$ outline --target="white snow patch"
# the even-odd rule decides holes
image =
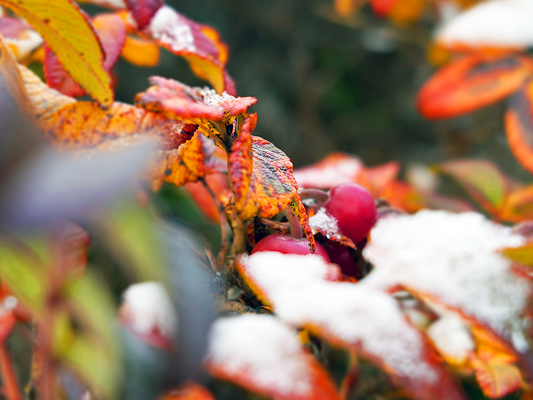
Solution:
[[[525,240],[521,235],[512,234],[511,229],[488,221],[480,214],[472,212],[457,214],[444,211],[429,211],[425,210],[413,215],[403,215],[392,218],[380,219],[371,232],[372,239],[365,248],[364,255],[375,267],[373,271],[361,281],[361,285],[384,290],[399,284],[423,294],[430,294],[447,307],[459,309],[465,314],[487,324],[501,335],[519,329],[521,315],[526,303],[530,288],[528,281],[511,272],[511,262],[502,256],[497,250],[522,245]]]
[[[255,384],[286,395],[306,395],[310,389],[309,377],[311,373],[306,354],[303,350],[301,342],[295,332],[273,316],[246,314],[237,317],[223,318],[217,320],[214,324],[211,331],[211,338],[208,353],[208,360],[223,367],[227,371],[237,374],[245,374],[251,377]]]
[[[271,302],[277,315],[288,322],[298,326],[309,324],[320,327],[325,333],[345,342],[348,347],[360,344],[364,352],[383,361],[396,375],[420,381],[434,382],[439,373],[422,358],[421,335],[406,320],[396,302],[390,295],[370,288],[350,283],[336,283],[326,281],[330,266],[319,257],[281,254],[276,252],[259,252],[242,260],[243,265],[252,281],[263,291]]]
[[[175,310],[164,288],[160,283],[154,282],[145,282],[132,285],[123,293],[123,308],[127,314],[128,319],[134,331],[140,334],[150,334],[156,326],[165,337],[172,337],[177,329],[177,322]]]
[[[338,225],[336,219],[328,214],[327,213],[324,208],[320,208],[316,214],[309,218],[309,224],[314,234],[316,234],[320,228],[320,230],[327,233],[329,239],[329,235],[332,235],[340,237]]]
[[[20,39],[10,38],[4,38],[5,42],[12,45],[16,47],[16,57],[18,61],[23,60],[27,58],[32,52],[42,45],[43,41],[42,37],[36,32],[30,29],[29,29],[24,32],[25,37]]]
[[[196,47],[194,41],[194,36],[188,23],[172,8],[168,6],[163,6],[155,14],[150,23],[149,30],[153,38],[161,41],[161,42],[170,46],[173,51],[180,51],[184,50],[192,52],[196,51]]]
[[[447,357],[451,358],[459,364],[463,363],[466,359],[469,351],[474,351],[474,343],[469,331],[459,315],[453,312],[449,312],[435,322],[428,328],[427,333],[439,351]]]
[[[461,45],[474,46],[509,47],[525,47],[533,45],[533,0],[490,0],[481,3],[461,13],[444,25],[437,34],[437,40],[447,46]]]
[[[358,158],[352,157],[348,157],[332,162],[323,161],[323,165],[319,164],[315,166],[305,167],[294,171],[293,175],[297,182],[299,187],[310,187],[330,189],[342,183],[350,182],[354,182],[357,176],[364,166],[362,162]]]
[[[205,105],[222,108],[219,106],[223,103],[228,102],[235,100],[235,97],[230,95],[225,91],[220,95],[214,90],[205,86],[200,92],[203,97],[203,101]]]

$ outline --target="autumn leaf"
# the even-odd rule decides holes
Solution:
[[[518,188],[507,195],[502,210],[500,214],[500,218],[507,221],[520,222],[533,219],[533,186],[531,185],[522,188]]]
[[[160,55],[159,46],[151,41],[130,35],[127,35],[121,52],[121,56],[130,63],[142,67],[155,67],[159,62]]]
[[[370,4],[375,14],[381,17],[384,17],[388,15],[391,11],[398,0],[370,0]]]
[[[216,400],[212,393],[203,386],[200,385],[193,382],[190,382],[183,385],[179,389],[172,390],[165,394],[160,400]]]
[[[117,14],[99,14],[92,20],[93,26],[100,41],[103,47],[105,56],[103,66],[106,71],[110,72],[112,68],[118,59],[125,41],[126,33],[126,29],[122,20]],[[72,79],[50,48],[46,44],[45,49],[45,58],[43,63],[43,67],[47,85],[71,97],[82,97],[86,92],[77,84]]]
[[[507,196],[511,191],[517,187],[516,183],[502,173],[494,164],[489,161],[483,160],[454,160],[442,164],[437,167],[438,171],[450,176],[458,182],[473,199],[489,212],[498,217],[501,211]]]
[[[206,365],[210,374],[219,379],[227,380],[264,397],[282,400],[341,400],[332,380],[326,371],[311,353],[305,350],[296,333],[281,321],[272,316],[247,314],[231,318],[223,318],[216,321],[212,329],[212,338],[209,348]],[[261,343],[261,352],[257,348],[257,342]]]
[[[510,247],[502,250],[502,254],[508,258],[521,264],[533,267],[533,242],[530,242],[522,246],[516,247]]]
[[[481,359],[474,354],[471,354],[470,361],[475,370],[476,378],[485,395],[490,398],[499,398],[515,391],[521,387],[522,383],[522,377],[519,369],[515,366],[511,364],[500,363],[493,361],[485,361]]]
[[[508,96],[519,89],[533,75],[533,62],[528,58],[517,56],[508,56],[499,58],[470,55],[451,62],[440,70],[423,86],[418,95],[417,106],[423,116],[430,119],[449,118],[470,112],[498,101]]]
[[[177,12],[169,6],[159,8],[143,32],[171,52],[184,58],[188,61],[192,70],[197,76],[210,82],[218,93],[226,92],[231,95],[236,95],[235,84],[226,71],[225,66],[227,59],[227,47],[221,40],[216,31],[209,27],[192,21]],[[145,3],[157,3],[159,1],[149,1]]]
[[[75,3],[70,0],[56,0],[46,3],[42,0],[0,0],[0,5],[9,8],[22,17],[36,29],[74,80],[82,86],[89,95],[105,106],[110,105],[113,100],[113,93],[111,89],[111,78],[103,67],[104,55],[100,43],[88,19]]]
[[[510,149],[515,157],[526,170],[533,173],[533,146],[532,142],[533,132],[533,105],[532,101],[533,91],[533,83],[529,83],[510,99],[510,105],[505,117],[505,128]]]
[[[185,188],[202,211],[204,215],[214,222],[220,222],[220,217],[219,210],[215,201],[218,201],[218,196],[223,192],[230,189],[227,174],[223,173],[214,173],[206,176],[205,179],[205,184],[209,186],[210,191],[206,188],[202,182],[191,182],[186,184]],[[211,193],[215,195],[217,200],[214,200]]]

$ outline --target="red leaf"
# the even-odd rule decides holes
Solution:
[[[103,64],[104,69],[109,72],[116,62],[120,54],[126,38],[126,28],[122,20],[118,15],[109,13],[96,16],[93,20],[93,25],[104,50],[105,56]],[[86,93],[69,75],[49,47],[45,45],[45,57],[43,65],[46,81],[49,86],[63,93],[72,97],[81,97]]]
[[[214,222],[219,222],[220,218],[217,206],[210,192],[205,187],[203,183],[199,182],[190,182],[185,185],[186,189],[205,215],[207,217]],[[207,184],[215,195],[217,196],[225,190],[229,189],[229,184],[227,175],[222,173],[217,173],[215,174],[208,175],[204,178]]]
[[[497,58],[471,55],[459,59],[450,63],[434,75],[420,90],[417,101],[417,106],[422,115],[429,119],[449,118],[470,112],[498,101],[508,96],[519,89],[533,75],[533,62],[528,58],[516,56],[509,56]]]
[[[391,11],[396,1],[397,0],[370,0],[370,4],[375,14],[381,17],[384,17],[388,15]]]
[[[533,174],[533,105],[532,101],[533,95],[533,83],[530,83],[517,93],[511,98],[509,110],[506,112],[505,123],[507,137],[510,148],[516,158],[524,168]]]
[[[227,48],[218,35],[213,33],[213,28],[191,21],[167,5],[159,8],[144,31],[148,35],[172,53],[182,56],[189,62],[191,68],[196,75],[210,82],[218,93],[225,91],[232,95],[236,95],[234,83],[224,70],[227,59]]]
[[[150,22],[156,13],[164,4],[164,0],[125,0],[128,9],[131,13],[137,24],[139,30],[143,30]]]

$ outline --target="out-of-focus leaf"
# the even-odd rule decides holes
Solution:
[[[385,188],[395,181],[400,170],[400,165],[396,162],[391,162],[373,167],[364,167],[356,179],[356,182],[367,188],[372,194],[376,198],[382,197]]]
[[[126,8],[126,4],[124,0],[76,0],[79,2],[87,2],[95,4],[104,7],[106,7],[114,9],[122,9]]]
[[[179,388],[171,391],[164,395],[161,400],[216,400],[212,393],[211,393],[204,387],[198,384],[192,382],[186,384]]]
[[[483,160],[454,160],[442,164],[437,167],[439,171],[450,176],[458,182],[475,201],[492,214],[498,215],[502,208],[506,197],[516,185],[499,170],[494,164],[489,161]]]
[[[205,188],[203,183],[199,182],[190,182],[185,185],[185,188],[203,212],[207,218],[214,222],[219,222],[220,218],[219,211],[215,202],[210,192]],[[215,173],[217,174],[212,174],[205,177],[206,184],[210,187],[211,191],[217,196],[222,192],[229,189],[229,183],[227,175],[222,173]]]
[[[257,99],[250,97],[235,97],[228,95],[219,96],[208,89],[193,88],[173,80],[155,76],[150,78],[150,81],[153,86],[146,91],[137,95],[136,100],[137,104],[149,110],[161,112],[172,118],[179,119],[203,118],[212,121],[218,121],[234,117],[245,112],[248,108],[256,103]],[[223,133],[226,134],[226,128]]]
[[[215,322],[207,360],[207,369],[216,378],[227,380],[265,397],[283,400],[339,400],[340,396],[325,369],[309,352],[305,351],[296,332],[272,316],[247,314],[232,318],[220,319]],[[255,343],[247,337],[258,338],[264,351],[257,353]]]
[[[127,61],[137,66],[146,67],[154,67],[159,63],[160,53],[159,46],[151,41],[128,35],[127,35],[120,55]]]
[[[164,0],[125,0],[127,6],[137,24],[139,30],[143,30],[150,22],[156,13],[164,4]]]
[[[126,29],[122,20],[118,15],[109,13],[97,15],[92,21],[93,26],[103,48],[105,56],[103,64],[103,68],[109,72],[116,62],[120,54],[125,41],[126,33]],[[45,45],[45,57],[43,65],[47,84],[52,88],[72,97],[78,97],[83,96],[85,92],[70,76],[63,66],[49,47]]]
[[[28,0],[0,0],[0,4],[11,9],[31,24],[41,35],[70,75],[86,90],[89,95],[105,106],[110,105],[113,100],[113,92],[111,88],[111,78],[103,67],[104,55],[97,37],[87,17],[82,13],[77,5],[70,0],[56,0],[47,3],[44,8],[42,1]]]
[[[519,89],[533,75],[533,62],[528,58],[516,56],[508,56],[499,58],[470,55],[454,61],[440,70],[423,86],[418,95],[417,106],[423,116],[430,119],[449,118],[470,112],[493,103],[506,97]]]
[[[154,39],[161,45],[173,53],[181,56],[188,61],[194,73],[201,78],[209,81],[218,93],[226,92],[231,95],[236,95],[235,84],[225,70],[225,64],[227,60],[227,48],[213,29],[207,26],[191,21],[167,5],[159,8],[144,31],[150,37]]]
[[[358,11],[362,6],[362,5],[366,3],[366,0],[334,0],[334,6],[335,10],[340,16],[344,17],[348,17],[352,15]]]
[[[522,383],[522,377],[519,369],[515,366],[511,364],[501,363],[497,361],[491,360],[486,361],[473,354],[470,357],[470,361],[476,372],[476,377],[485,395],[490,398],[499,398],[515,391],[521,387]]]
[[[17,18],[10,17],[3,15],[5,16],[0,17],[0,33],[7,44],[19,61],[25,61],[32,52],[42,45],[42,39],[40,35],[29,26]]]
[[[523,188],[519,188],[513,191],[507,196],[502,210],[500,216],[501,219],[514,222],[520,222],[533,219],[533,186],[530,185]]]
[[[382,17],[387,16],[391,11],[398,0],[370,0],[370,4],[375,14]]]
[[[521,264],[533,267],[533,242],[529,242],[523,246],[517,247],[512,247],[504,249],[502,252],[506,257]]]
[[[510,105],[505,117],[505,127],[509,146],[515,157],[526,170],[533,173],[533,105],[532,101],[533,97],[533,83],[529,83],[511,98]]]
[[[426,0],[392,0],[392,5],[389,10],[388,13],[389,18],[395,23],[399,25],[405,25],[410,24],[418,20],[423,14],[426,8],[427,2]]]

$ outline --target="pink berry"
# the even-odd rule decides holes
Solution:
[[[285,254],[294,254],[303,255],[312,254],[309,248],[307,239],[298,239],[280,234],[272,234],[261,239],[254,247],[251,253],[252,254],[263,251],[276,251]],[[330,259],[325,249],[318,243],[316,243],[316,251],[314,254],[322,257],[325,261],[329,263]]]
[[[357,262],[357,253],[351,248],[330,240],[324,240],[321,244],[328,254],[332,263],[334,263],[340,266],[341,270],[344,275],[358,279],[362,279],[362,273]]]
[[[354,243],[358,243],[365,238],[376,221],[377,213],[374,198],[366,188],[354,183],[345,183],[337,186],[330,190],[330,199],[324,203],[324,208],[329,215],[337,220],[338,227],[343,234],[351,239]]]

